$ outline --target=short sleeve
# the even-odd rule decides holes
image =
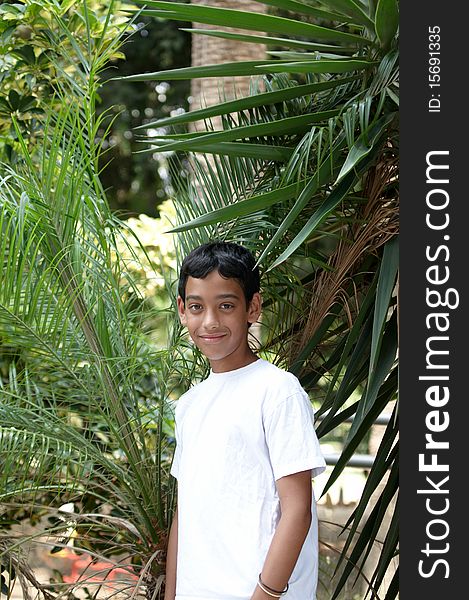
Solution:
[[[282,401],[269,413],[264,418],[264,429],[275,481],[284,476],[311,469],[314,478],[325,470],[325,462],[314,427],[312,406],[305,392],[298,391]]]

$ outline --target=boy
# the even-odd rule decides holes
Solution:
[[[257,357],[248,344],[248,328],[259,318],[261,307],[259,272],[252,254],[242,246],[227,242],[212,242],[192,250],[182,263],[178,291],[178,312],[193,341],[210,362],[211,372],[207,379],[192,388],[179,399],[176,410],[176,450],[171,472],[178,480],[178,507],[170,531],[167,559],[165,600],[270,600],[284,596],[289,600],[314,600],[317,579],[317,521],[311,479],[324,470],[325,464],[313,426],[311,404],[296,377]]]

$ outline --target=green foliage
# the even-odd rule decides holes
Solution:
[[[168,478],[173,448],[171,403],[174,391],[180,384],[176,359],[170,363],[168,354],[158,350],[147,338],[144,325],[153,314],[127,262],[131,260],[135,270],[151,270],[151,261],[141,246],[138,253],[129,241],[133,235],[124,224],[111,214],[96,175],[87,126],[77,108],[64,106],[59,113],[48,117],[42,147],[37,149],[40,167],[28,157],[24,139],[18,134],[26,159],[22,164],[3,168],[0,190],[0,256],[3,266],[0,282],[0,353],[7,358],[0,380],[0,496],[3,516],[16,520],[27,506],[27,518],[47,518],[46,532],[53,547],[62,548],[74,532],[74,549],[103,557],[117,567],[121,555],[132,558],[130,573],[139,576],[145,567],[146,583],[153,592],[164,569],[164,541],[174,498],[174,483]],[[20,558],[13,550],[6,520],[0,533],[0,559],[11,558],[24,578]],[[71,502],[74,514],[67,516],[60,507]]]
[[[66,85],[68,93],[79,98],[86,91],[88,74],[91,64],[99,72],[108,61],[123,56],[116,46],[127,25],[128,19],[118,12],[116,4],[121,5],[113,0],[68,0],[64,3],[53,0],[20,0],[0,4],[0,81],[1,85],[0,100],[0,154],[13,163],[20,148],[18,130],[27,142],[28,152],[32,153],[42,133],[45,111],[58,109],[61,100],[55,94]],[[100,65],[95,59],[96,55],[103,59]],[[17,128],[13,122],[13,116],[16,120]]]
[[[190,62],[190,36],[165,20],[155,22],[141,15],[131,26],[121,10],[132,6],[120,0],[71,0],[66,2],[51,0],[20,0],[0,4],[0,156],[11,162],[16,161],[19,148],[18,140],[11,116],[16,116],[21,133],[28,142],[28,151],[33,152],[43,127],[45,109],[58,109],[57,89],[64,85],[64,80],[81,79],[80,88],[84,84],[87,71],[82,58],[88,55],[105,56],[105,61],[98,67],[101,83],[110,80],[117,68],[125,74],[130,69],[157,69],[181,66]],[[158,215],[158,206],[167,198],[170,191],[165,157],[158,155],[150,160],[138,154],[140,143],[132,129],[153,119],[167,116],[172,112],[187,108],[188,82],[172,84],[162,82],[158,88],[145,82],[139,86],[123,83],[110,82],[99,90],[97,114],[110,113],[97,134],[107,151],[100,159],[101,179],[107,191],[112,208],[128,215],[147,214],[154,217]],[[113,51],[114,42],[127,32],[126,43]],[[71,89],[72,96],[78,92]]]

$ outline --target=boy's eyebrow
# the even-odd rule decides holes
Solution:
[[[220,294],[216,296],[216,299],[227,299],[229,298],[238,299],[241,297],[234,293],[227,293],[225,294]],[[186,296],[186,300],[202,300],[202,297],[198,295],[192,294]]]

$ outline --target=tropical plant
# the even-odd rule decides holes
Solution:
[[[0,300],[0,350],[3,358],[8,357],[8,371],[2,373],[0,389],[0,493],[2,512],[0,564],[14,567],[17,575],[34,582],[33,574],[23,568],[24,558],[14,550],[35,541],[58,550],[73,542],[73,550],[107,562],[109,569],[121,567],[145,586],[148,597],[158,597],[164,570],[164,546],[168,517],[173,506],[174,486],[168,477],[172,451],[172,415],[170,403],[173,388],[178,386],[178,365],[145,339],[145,323],[153,316],[126,262],[123,245],[135,266],[140,262],[142,272],[152,263],[142,261],[128,240],[129,229],[109,212],[93,166],[84,124],[76,108],[67,108],[49,121],[41,154],[41,171],[29,160],[20,168],[5,168],[0,189],[0,213],[2,270]],[[29,540],[8,526],[26,517],[43,522]],[[56,596],[61,589],[35,583],[46,599]],[[90,585],[85,575],[71,590]],[[72,504],[72,515],[65,511],[64,506]]]
[[[374,546],[380,544],[379,559],[367,582],[371,597],[397,598],[399,569],[393,570],[398,550],[398,516],[394,507],[398,491],[397,388],[397,335],[398,95],[398,5],[396,0],[256,0],[284,12],[263,14],[177,2],[141,0],[144,15],[210,25],[211,29],[192,29],[193,34],[226,37],[249,43],[261,41],[269,46],[269,59],[182,68],[130,76],[127,81],[152,81],[207,77],[252,76],[251,94],[211,106],[148,124],[153,133],[141,139],[150,146],[142,152],[162,151],[189,154],[192,176],[187,184],[176,174],[177,241],[180,254],[209,238],[240,240],[257,253],[264,276],[264,311],[259,350],[296,373],[318,403],[318,436],[324,436],[354,415],[341,456],[323,492],[330,488],[383,409],[391,402],[395,407],[358,505],[343,529],[344,541],[332,598],[336,598],[347,581],[359,576]],[[186,133],[186,125],[199,121],[197,131]],[[215,130],[210,119],[221,118],[222,129]],[[249,32],[266,32],[264,37]]]
[[[157,598],[164,570],[164,545],[168,519],[173,505],[174,487],[168,477],[172,451],[172,415],[170,403],[174,387],[179,386],[177,359],[170,362],[166,353],[147,342],[144,325],[154,316],[124,258],[123,245],[135,268],[140,261],[141,271],[149,269],[150,259],[143,261],[128,240],[132,232],[109,212],[89,152],[83,121],[75,109],[67,108],[48,121],[39,170],[30,160],[21,167],[4,169],[0,187],[0,212],[2,276],[0,282],[0,349],[3,367],[0,388],[0,495],[1,501],[0,562],[5,569],[9,564],[23,581],[34,582],[33,574],[25,568],[22,550],[34,542],[60,550],[73,542],[73,551],[106,561],[109,568],[124,567],[137,581],[140,577],[149,597]],[[9,526],[26,519],[43,522],[34,534],[24,536]],[[46,599],[54,597],[61,589],[35,583]],[[71,590],[90,585],[85,575]],[[73,505],[72,515],[65,512],[64,505]],[[184,344],[177,349],[184,361]]]
[[[148,324],[163,310],[149,301],[142,287],[141,271],[149,278],[157,258],[146,251],[135,232],[111,213],[99,176],[100,145],[95,144],[99,128],[107,129],[106,115],[96,116],[100,72],[122,42],[123,30],[111,43],[95,44],[90,13],[82,11],[84,37],[75,44],[72,32],[64,30],[65,39],[79,49],[80,68],[63,68],[55,86],[56,99],[45,110],[44,127],[33,148],[18,114],[11,115],[19,155],[14,164],[0,164],[0,467],[0,569],[2,593],[9,594],[15,579],[20,581],[26,598],[32,584],[46,600],[64,595],[74,598],[96,586],[110,593],[109,573],[118,569],[128,577],[119,590],[133,597],[144,590],[148,598],[157,599],[162,592],[165,538],[174,502],[174,484],[168,476],[174,443],[171,404],[174,390],[184,385],[183,377],[193,378],[197,363],[186,361],[186,346],[171,339],[168,347],[176,347],[174,356],[148,339]],[[79,580],[67,584],[57,572],[49,584],[37,581],[28,554],[35,545],[55,552],[71,547],[73,553],[89,559]],[[52,46],[62,67],[68,55],[68,45],[59,43]],[[105,562],[100,579],[90,579],[92,562]],[[104,17],[105,27],[112,22],[112,13]],[[160,276],[165,275],[164,260],[160,260]],[[28,521],[35,526],[31,530],[20,527]]]

